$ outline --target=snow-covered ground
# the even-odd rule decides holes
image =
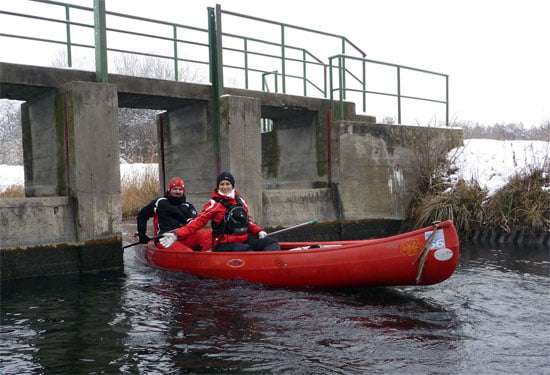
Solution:
[[[482,187],[488,189],[490,194],[505,184],[511,176],[526,169],[548,165],[550,157],[550,142],[538,141],[502,141],[482,139],[469,139],[464,141],[464,146],[451,151],[448,156],[453,161],[452,165],[459,168],[454,178],[462,178],[466,180],[474,179],[478,181]],[[12,185],[24,185],[23,166],[14,166],[0,165],[0,191],[4,191],[8,187]],[[123,179],[142,174],[147,170],[157,173],[157,166],[153,164],[121,164],[121,175]]]
[[[454,178],[462,178],[467,181],[472,179],[477,180],[481,187],[487,189],[490,195],[507,183],[510,177],[519,172],[527,171],[536,167],[541,168],[545,165],[548,166],[550,162],[550,142],[538,141],[503,141],[483,139],[468,139],[464,141],[464,146],[453,150],[447,155],[453,166],[459,168]]]

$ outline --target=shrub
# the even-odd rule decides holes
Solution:
[[[492,227],[498,227],[509,233],[511,227],[517,225],[525,225],[528,229],[537,231],[550,228],[550,179],[549,168],[541,167],[536,167],[519,173],[511,177],[509,182],[490,197],[486,205],[487,217],[486,224]]]
[[[459,180],[457,184],[446,192],[434,192],[418,198],[415,206],[411,208],[410,215],[413,219],[415,228],[429,225],[435,221],[453,220],[458,231],[469,232],[473,229],[480,226],[484,217],[482,206],[487,197],[487,191],[481,188],[476,181],[467,182],[463,180]]]

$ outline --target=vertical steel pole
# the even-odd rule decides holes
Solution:
[[[401,94],[400,75],[400,66],[397,66],[397,88],[398,108],[398,124],[401,124]]]
[[[285,64],[286,66],[285,51],[285,42],[284,25],[281,25],[281,48],[282,68],[282,92],[286,94],[286,71]]]
[[[344,106],[343,102],[345,98],[345,88],[343,88],[345,77],[343,63],[344,65],[344,58],[343,54],[338,56],[339,64],[339,97],[340,101],[339,103],[340,119],[343,120],[344,118]]]
[[[245,72],[245,89],[248,89],[249,82],[248,61],[248,47],[247,38],[245,38],[244,41],[244,58]],[[262,79],[263,81],[263,76]]]
[[[179,81],[179,69],[178,64],[179,66],[178,59],[178,52],[177,39],[178,41],[177,34],[177,26],[173,24],[173,33],[174,43],[173,47],[174,51],[174,73],[175,81]]]
[[[72,67],[72,53],[71,40],[71,36],[70,29],[71,31],[70,22],[70,9],[69,5],[65,5],[66,21],[67,44],[67,57],[68,67]]]
[[[365,59],[366,55],[364,53],[363,55],[362,65],[363,73],[362,80],[363,100],[363,112],[367,113],[366,112],[366,64]]]
[[[221,173],[221,151],[220,128],[220,105],[219,101],[220,95],[220,89],[218,59],[216,29],[216,17],[214,8],[208,7],[208,25],[209,47],[209,58],[210,78],[212,90],[212,104],[214,127],[214,144],[216,163],[216,174]]]
[[[106,34],[105,0],[94,0],[94,20],[95,38],[96,82],[103,83],[107,83],[108,81],[107,49]]]
[[[223,65],[223,56],[222,33],[222,17],[221,6],[217,3],[216,8],[215,20],[216,52],[217,60],[217,64],[218,86],[219,84],[218,90],[219,96],[223,95],[224,91]]]
[[[445,75],[446,81],[446,125],[449,126],[449,76],[447,75]]]
[[[346,61],[344,57],[341,61],[342,73],[341,89],[342,87],[344,90],[342,96],[343,99],[346,99],[346,95],[347,93],[345,87],[346,89],[346,82],[345,84],[346,78],[346,69],[345,64],[346,66]],[[345,40],[346,39],[342,38],[342,56],[345,56]]]
[[[303,80],[304,96],[307,96],[307,65],[306,61],[307,57],[306,53],[304,49],[302,49],[303,59]]]

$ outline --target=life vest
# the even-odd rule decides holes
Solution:
[[[243,206],[242,201],[240,197],[236,197],[237,204],[233,205],[228,203],[222,198],[216,197],[214,200],[222,204],[227,208],[222,222],[216,222],[212,221],[212,229],[214,233],[236,235],[246,234],[248,230],[248,214]]]

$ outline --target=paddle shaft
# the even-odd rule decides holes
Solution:
[[[141,243],[142,242],[138,242],[140,241],[133,243],[122,247],[123,250],[127,248],[135,246]],[[151,237],[150,240],[152,240],[160,239],[160,238],[164,236],[162,235],[157,235],[159,236]],[[167,233],[172,232],[176,230],[172,230],[170,231],[164,233]]]
[[[266,236],[270,236],[284,232],[298,228],[303,226],[317,223],[318,221],[319,220],[315,219],[313,220],[299,224],[286,228],[266,234],[268,235]]]

